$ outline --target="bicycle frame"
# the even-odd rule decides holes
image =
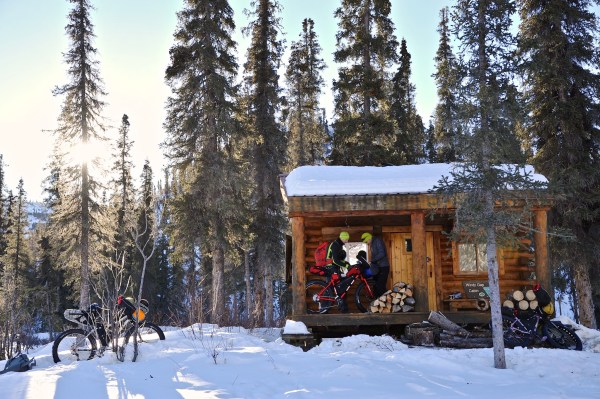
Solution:
[[[359,267],[356,264],[349,269],[346,276],[337,282],[330,278],[326,286],[321,289],[316,295],[315,301],[323,300],[321,301],[327,301],[332,303],[330,307],[337,303],[341,300],[345,298],[351,287],[355,284],[357,280],[365,283],[366,288],[371,296],[374,296],[366,278],[362,274]],[[335,296],[331,297],[331,296],[324,295],[330,287],[333,291]]]
[[[125,308],[131,303],[127,302],[126,304],[119,303],[117,309],[117,316],[113,325],[104,321],[102,314],[103,309],[99,307],[92,307],[88,310],[74,309],[69,309],[65,310],[64,315],[65,319],[78,325],[85,333],[86,337],[92,336],[100,344],[98,356],[102,356],[102,354],[114,337],[119,337],[130,328],[134,321],[133,317],[125,312]],[[145,320],[138,323],[141,328],[144,324]]]

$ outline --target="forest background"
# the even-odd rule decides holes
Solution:
[[[62,309],[98,300],[109,301],[122,291],[151,300],[157,323],[186,325],[205,320],[222,325],[269,326],[282,323],[290,303],[283,273],[284,237],[288,227],[276,177],[301,165],[324,164],[357,166],[461,161],[471,165],[532,162],[561,194],[552,213],[552,224],[568,232],[552,242],[556,293],[570,297],[576,320],[595,329],[600,300],[600,223],[599,111],[598,34],[594,1],[565,2],[492,0],[448,2],[452,9],[438,8],[433,77],[438,99],[429,120],[419,113],[410,44],[389,15],[405,4],[383,0],[344,0],[332,8],[335,23],[318,25],[306,15],[298,34],[283,42],[282,9],[277,1],[261,0],[250,3],[246,24],[235,27],[234,10],[224,1],[186,1],[181,4],[171,38],[161,38],[169,62],[156,73],[168,84],[163,117],[150,123],[162,125],[161,148],[169,161],[155,173],[150,161],[133,163],[134,141],[128,108],[151,121],[159,112],[137,111],[140,86],[127,87],[127,79],[108,87],[103,79],[103,64],[119,65],[120,59],[103,60],[97,53],[101,30],[90,0],[71,0],[62,11],[68,15],[63,53],[67,76],[57,72],[54,93],[61,101],[52,123],[46,121],[43,128],[52,139],[41,147],[50,154],[44,170],[43,207],[29,213],[27,194],[22,180],[15,186],[4,178],[7,167],[0,158],[0,290],[1,355],[10,355],[15,337],[32,337],[36,331],[61,331]],[[110,107],[123,109],[116,125],[104,117],[108,92],[129,91],[135,95],[121,104],[114,102]],[[333,65],[325,60],[321,39],[336,36]],[[99,148],[105,142],[104,165],[93,162],[88,147]],[[331,90],[325,84],[325,66],[334,75]],[[43,105],[32,111],[14,110],[27,120]],[[241,28],[247,33],[237,46],[233,39]],[[29,147],[10,151],[30,158]],[[8,126],[11,135],[19,135],[19,126]]]

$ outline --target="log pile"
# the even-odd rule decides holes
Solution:
[[[413,297],[413,285],[402,282],[395,283],[391,290],[389,290],[379,297],[370,303],[370,313],[393,313],[414,311],[415,301]]]
[[[533,290],[528,290],[524,292],[520,290],[516,290],[511,294],[510,294],[508,299],[503,302],[503,306],[514,309],[515,308],[522,310],[526,310],[530,309],[535,310],[539,305]]]
[[[487,330],[468,331],[445,317],[441,312],[432,311],[429,316],[428,321],[440,327],[441,329],[439,336],[439,345],[444,347],[459,348],[488,348],[493,346],[491,331]]]

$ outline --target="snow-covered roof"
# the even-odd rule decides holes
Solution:
[[[362,167],[354,166],[304,166],[294,169],[285,179],[285,189],[287,197],[310,196],[373,195],[396,194],[409,194],[426,193],[436,185],[442,176],[450,176],[450,172],[460,164],[436,163],[430,164],[379,167],[371,166]],[[534,173],[533,166],[527,165],[523,168],[524,173],[533,173],[531,177],[534,181],[547,182],[546,178],[542,175]]]

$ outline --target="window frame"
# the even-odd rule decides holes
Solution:
[[[487,269],[484,271],[477,271],[473,272],[469,271],[460,271],[460,257],[459,244],[468,245],[479,245],[476,243],[470,242],[456,241],[452,241],[453,272],[453,275],[458,276],[486,276],[487,278],[488,273]],[[504,264],[503,251],[501,247],[497,247],[497,253],[496,253],[498,265],[498,269],[499,275],[503,275],[505,270],[504,269]]]

